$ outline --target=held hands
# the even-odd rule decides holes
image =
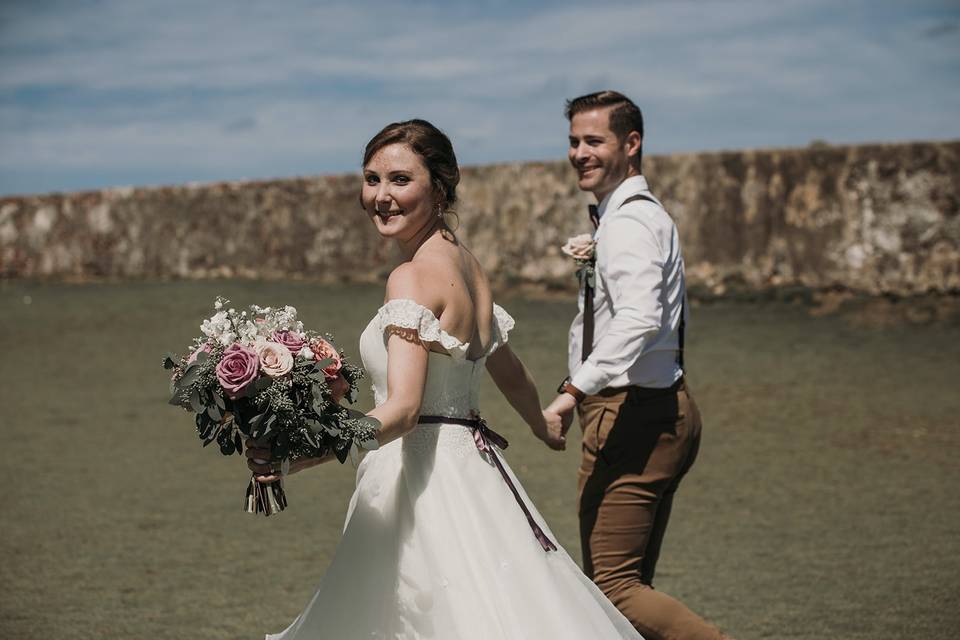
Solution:
[[[577,400],[571,395],[567,393],[562,393],[557,396],[543,412],[544,417],[547,422],[549,432],[564,445],[559,449],[565,448],[565,436],[572,424],[574,410],[577,404]],[[545,439],[545,442],[552,448],[559,448],[553,446],[550,441]]]
[[[534,428],[534,434],[548,445],[551,449],[560,451],[565,450],[566,443],[565,438],[566,429],[563,424],[563,419],[559,414],[545,409],[542,413],[544,421],[544,426],[539,428]]]

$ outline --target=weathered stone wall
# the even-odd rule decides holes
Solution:
[[[870,293],[960,292],[960,141],[885,145],[837,146],[648,157],[643,172],[680,227],[690,284],[708,287],[718,294],[728,287],[762,288],[797,285],[815,288],[842,287]],[[399,257],[375,232],[358,205],[359,176],[316,178],[151,188],[0,198],[0,275],[5,278],[87,279],[92,278],[247,277],[369,281],[383,278]],[[531,284],[557,288],[572,287],[571,266],[558,250],[568,235],[590,229],[584,211],[589,197],[577,191],[572,171],[564,162],[496,165],[464,169],[460,195],[460,234],[500,285]]]

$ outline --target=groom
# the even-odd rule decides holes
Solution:
[[[659,201],[652,196],[641,172],[643,121],[639,108],[624,95],[609,90],[570,99],[565,108],[570,125],[568,158],[577,172],[579,189],[593,193],[600,205],[589,208],[595,230],[595,277],[584,284],[578,313],[570,330],[568,378],[560,385],[559,394],[546,410],[561,415],[567,428],[576,408],[583,432],[582,461],[579,473],[579,514],[584,570],[647,639],[722,639],[723,635],[680,602],[651,588],[655,568],[677,487],[697,456],[701,427],[699,411],[684,381],[683,356],[685,301],[684,269],[676,226]]]

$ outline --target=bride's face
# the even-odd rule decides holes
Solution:
[[[363,170],[364,181],[361,196],[363,206],[381,235],[403,241],[412,238],[435,218],[438,201],[428,168],[418,154],[405,144],[393,144],[380,149],[370,160]]]

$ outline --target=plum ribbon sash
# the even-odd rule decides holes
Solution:
[[[488,427],[484,419],[480,418],[458,418],[439,416],[420,416],[419,423],[426,424],[455,424],[468,427],[472,430],[473,438],[478,450],[489,455],[521,508],[538,542],[545,551],[556,551],[557,547],[547,536],[534,518],[496,452],[493,445],[503,450],[510,444],[504,437]]]

